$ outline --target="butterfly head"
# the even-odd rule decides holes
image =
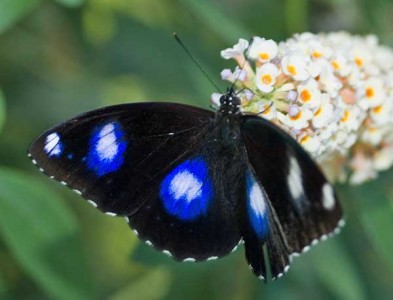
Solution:
[[[236,94],[233,88],[228,88],[227,92],[225,94],[221,96],[220,101],[220,112],[225,115],[238,114],[240,113],[241,100],[240,99]]]

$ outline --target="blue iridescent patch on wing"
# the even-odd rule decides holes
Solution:
[[[124,132],[118,122],[111,122],[105,124],[94,130],[89,143],[89,151],[86,160],[87,167],[98,176],[102,176],[117,170],[122,166],[127,145]]]
[[[160,197],[164,207],[169,214],[182,220],[191,221],[204,214],[206,214],[209,204],[213,197],[213,185],[209,174],[208,165],[202,157],[197,157],[193,159],[187,160],[176,167],[162,180],[160,187]]]
[[[253,229],[259,238],[263,239],[263,238],[267,237],[269,230],[268,212],[268,208],[267,197],[264,191],[256,180],[252,172],[248,171],[246,174],[246,184],[247,202],[247,206],[248,216]]]
[[[51,157],[53,156],[58,157],[62,154],[64,147],[61,141],[61,139],[59,134],[55,132],[53,132],[46,137],[45,142],[44,149],[50,158]]]

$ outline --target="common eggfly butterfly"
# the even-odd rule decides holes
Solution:
[[[334,191],[315,163],[294,139],[272,123],[258,116],[241,114],[240,109],[240,100],[230,88],[220,99],[221,105],[216,113],[195,107],[172,103],[136,103],[106,107],[83,114],[49,129],[37,138],[30,148],[29,155],[45,174],[71,188],[100,210],[109,215],[123,216],[141,240],[180,261],[200,261],[216,259],[233,251],[240,242],[244,242],[246,255],[250,268],[261,280],[267,278],[268,268],[264,256],[264,247],[267,254],[272,280],[280,277],[286,272],[293,256],[305,251],[318,242],[337,232],[343,222],[341,209]]]

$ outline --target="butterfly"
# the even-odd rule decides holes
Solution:
[[[240,243],[244,243],[246,257],[250,269],[262,280],[279,278],[287,271],[293,257],[308,250],[312,245],[337,233],[343,224],[342,211],[334,190],[316,164],[297,142],[289,135],[272,123],[256,115],[243,114],[240,109],[240,99],[231,87],[220,99],[220,106],[216,112],[187,105],[172,103],[132,103],[106,107],[88,112],[51,128],[43,133],[32,143],[28,154],[42,172],[77,192],[92,205],[108,215],[124,217],[139,239],[179,261],[203,261],[216,259],[234,251]]]

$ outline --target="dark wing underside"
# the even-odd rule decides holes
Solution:
[[[318,167],[296,141],[283,131],[273,124],[259,117],[253,116],[243,116],[241,130],[246,149],[249,162],[259,184],[266,194],[266,202],[268,207],[269,231],[264,241],[259,240],[252,234],[245,238],[245,244],[249,262],[257,276],[262,276],[266,279],[266,269],[260,247],[255,248],[256,243],[259,247],[266,242],[273,278],[280,277],[287,270],[292,256],[308,250],[310,246],[325,238],[341,225],[342,211],[334,191]]]

